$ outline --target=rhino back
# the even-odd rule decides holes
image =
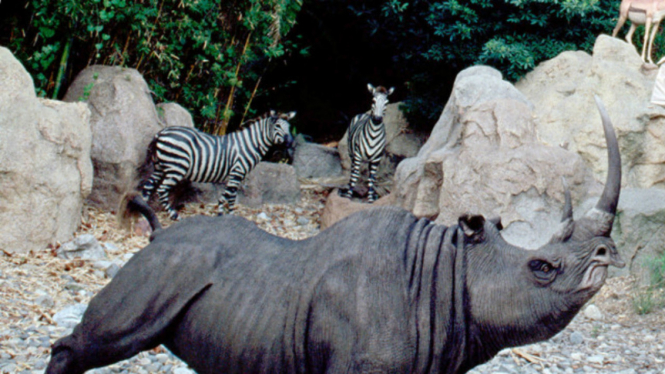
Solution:
[[[186,260],[214,264],[202,277],[207,277],[212,285],[197,300],[190,305],[175,325],[167,346],[200,373],[253,372],[316,372],[325,368],[335,356],[346,359],[353,357],[352,351],[375,352],[362,360],[373,364],[378,361],[389,361],[392,368],[396,360],[412,364],[415,329],[415,324],[410,317],[404,252],[408,234],[417,219],[403,210],[383,208],[352,216],[314,237],[303,241],[291,241],[273,236],[238,218],[203,220],[195,222],[198,230],[207,225],[215,225],[215,235],[205,237],[208,244],[197,247],[200,254],[188,256]],[[179,233],[173,232],[156,238],[153,244],[170,248],[173,239],[198,238],[202,236]]]

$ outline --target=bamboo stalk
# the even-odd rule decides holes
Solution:
[[[56,100],[58,97],[58,95],[67,66],[67,62],[69,57],[71,45],[72,43],[72,38],[70,38],[65,45],[65,47],[61,58],[58,72],[56,80],[53,94],[52,99]]]
[[[228,114],[232,107],[235,93],[236,84],[232,86],[227,101],[225,108],[223,112],[223,116],[221,124],[218,124],[216,129],[215,134],[220,135],[225,135],[229,120]],[[239,59],[236,69],[235,74],[237,79],[241,67],[251,38],[252,33],[251,30],[248,34],[244,44],[243,50]]]

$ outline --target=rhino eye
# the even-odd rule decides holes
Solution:
[[[542,260],[532,260],[529,264],[530,269],[538,281],[542,283],[548,283],[554,280],[558,272],[556,267],[550,263],[546,261]]]

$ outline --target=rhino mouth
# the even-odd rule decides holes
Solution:
[[[593,261],[589,266],[586,271],[580,286],[579,290],[589,290],[596,291],[601,288],[605,281],[607,277],[608,273],[608,266],[609,264],[605,262]]]

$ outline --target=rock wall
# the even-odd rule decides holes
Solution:
[[[91,191],[93,176],[92,164],[90,160],[91,132],[89,123],[90,111],[84,103],[65,103],[37,98],[32,78],[8,49],[0,47],[0,135],[0,228],[0,249],[11,252],[23,252],[44,249],[47,245],[68,240],[80,224],[83,201]]]
[[[449,225],[456,222],[460,215],[469,212],[482,214],[488,217],[501,215],[505,228],[503,235],[509,242],[529,248],[536,248],[548,241],[557,226],[563,204],[563,191],[561,177],[566,177],[576,200],[584,199],[589,192],[600,193],[600,187],[581,157],[558,146],[545,145],[537,140],[532,114],[533,104],[511,84],[503,80],[499,71],[486,66],[476,66],[464,70],[458,75],[450,98],[429,139],[415,157],[404,160],[397,168],[393,193],[398,204],[419,216],[434,218],[436,222]],[[595,131],[602,135],[602,127],[599,122]]]
[[[597,180],[603,180],[606,170],[606,148],[603,133],[597,131],[601,122],[597,112],[589,109],[594,107],[593,94],[598,95],[604,102],[615,127],[621,151],[623,172],[622,186],[636,188],[665,187],[665,108],[649,103],[657,73],[657,66],[643,63],[635,48],[622,40],[602,35],[597,38],[592,55],[582,52],[565,52],[554,58],[541,64],[515,85],[534,105],[536,133],[541,141],[552,146],[561,145],[572,151],[580,154],[591,167]]]

